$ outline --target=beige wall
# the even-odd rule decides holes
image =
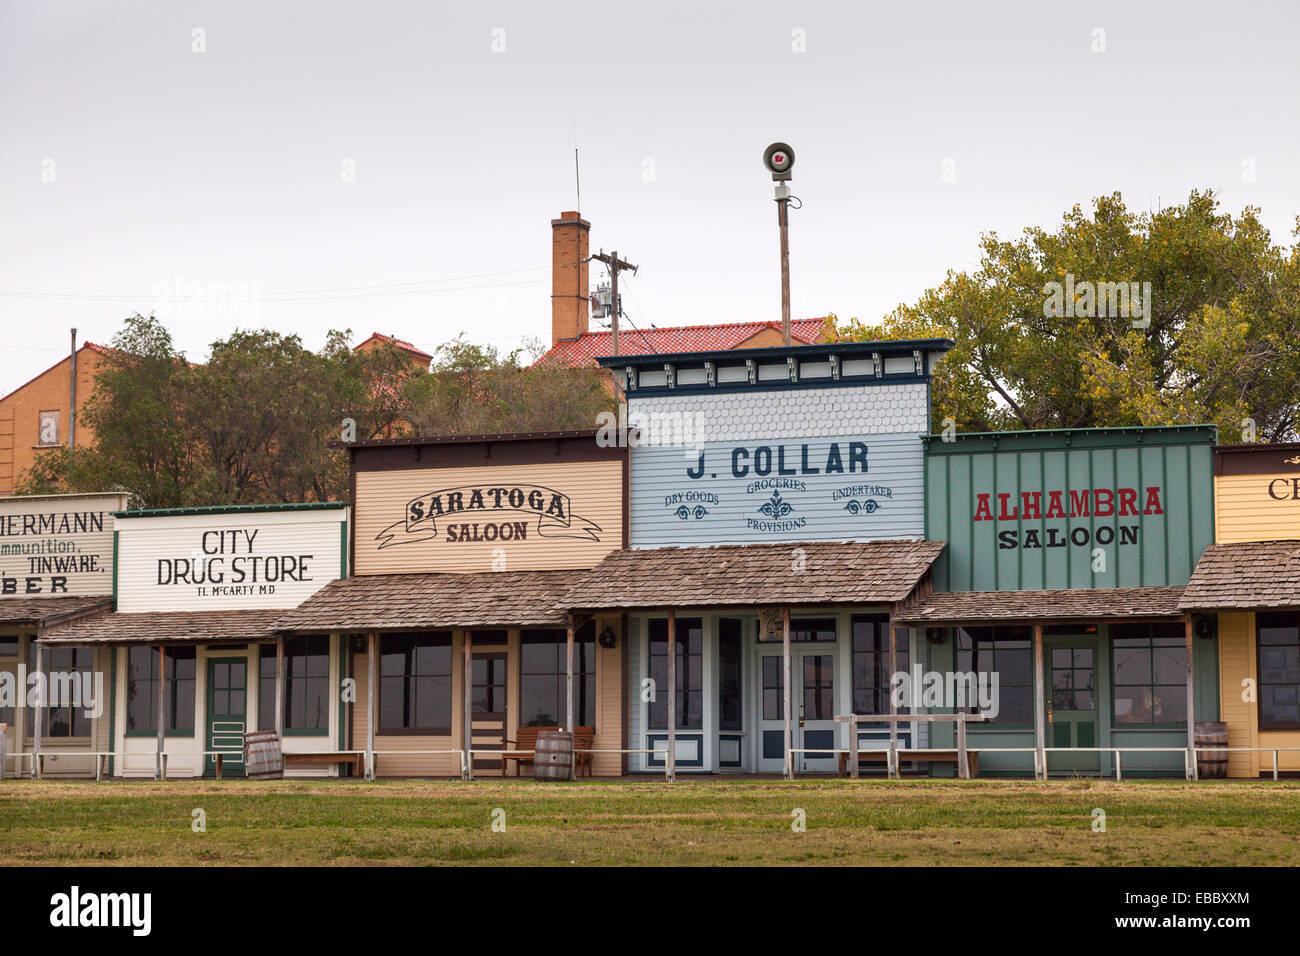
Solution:
[[[466,572],[488,570],[537,570],[592,567],[622,543],[622,462],[616,460],[593,462],[559,462],[546,464],[356,472],[354,574],[425,572]],[[567,524],[526,510],[483,508],[468,511],[473,489],[536,486],[562,495]],[[421,498],[421,510],[428,511],[427,497],[451,489],[461,490],[463,510],[420,523],[408,531],[405,522],[411,502]],[[437,498],[442,507],[455,507],[448,494]],[[539,500],[549,506],[552,497],[544,492]],[[473,537],[476,529],[480,540],[461,540],[468,534]],[[485,494],[482,500],[486,507],[495,499]]]
[[[1260,731],[1258,727],[1256,632],[1256,616],[1254,612],[1219,613],[1220,694],[1222,718],[1228,725],[1229,747],[1287,748],[1300,746],[1300,731]],[[1272,753],[1245,752],[1235,753],[1229,752],[1229,777],[1251,777],[1261,774],[1272,775]],[[1290,752],[1281,751],[1278,755],[1279,771],[1300,771],[1300,751]],[[1253,700],[1243,700],[1243,692],[1254,688]]]

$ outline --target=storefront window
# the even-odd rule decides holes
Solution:
[[[1300,615],[1293,613],[1259,613],[1257,617],[1258,639],[1258,700],[1260,729],[1300,729]]]
[[[94,710],[94,702],[85,698],[87,687],[82,675],[93,673],[93,651],[90,647],[47,646],[45,652],[45,667],[50,680],[47,686],[52,693],[57,686],[62,705],[44,708],[43,738],[89,737],[91,719],[85,715],[87,710]],[[25,736],[33,737],[38,707],[27,712]],[[37,645],[35,640],[29,640],[28,671],[34,673],[37,665],[36,656]],[[78,682],[83,701],[81,705],[75,706],[65,698],[73,692],[72,681]],[[61,675],[68,675],[71,679],[58,680]],[[88,692],[94,694],[93,679]]]
[[[380,637],[379,711],[378,731],[382,733],[400,732],[430,734],[449,734],[451,730],[452,696],[452,665],[451,636],[449,631],[406,634],[385,634]]]
[[[330,690],[329,671],[329,635],[303,635],[284,638],[284,663],[285,679],[283,691],[284,729],[286,733],[297,731],[327,731]],[[260,648],[259,675],[259,727],[264,730],[275,730],[275,684],[277,665],[277,652],[274,644],[262,644]]]
[[[1113,693],[1114,723],[1128,725],[1185,723],[1187,719],[1186,682],[1186,649],[1183,623],[1163,624],[1116,624],[1112,629]]]
[[[719,730],[738,731],[743,728],[742,683],[742,621],[723,617],[719,622]]]
[[[158,651],[156,647],[133,646],[128,649],[127,712],[127,732],[157,733],[158,675]],[[170,647],[165,650],[167,692],[164,706],[165,732],[193,734],[195,726],[195,676],[196,660],[194,647]]]
[[[1032,628],[1025,626],[959,628],[957,632],[957,670],[969,673],[998,675],[997,717],[987,722],[1000,727],[1033,725],[1033,675]],[[971,713],[980,712],[977,705],[967,708]]]
[[[702,623],[700,619],[676,619],[676,698],[675,709],[676,727],[683,730],[702,729]],[[650,702],[649,724],[651,729],[665,729],[667,725],[667,696],[664,690],[668,687],[667,648],[667,620],[660,618],[649,621],[649,676],[654,680],[657,691],[654,700]]]
[[[890,713],[891,668],[889,642],[889,618],[885,615],[853,615],[852,622],[853,713],[863,715]],[[906,673],[910,668],[910,644],[908,630],[899,627],[896,638],[897,670]],[[909,713],[910,707],[899,707],[898,712]]]
[[[520,637],[520,703],[519,726],[562,726],[567,714],[566,631],[562,629],[522,630]],[[595,727],[595,624],[589,621],[575,632],[574,661],[574,716],[576,727]]]
[[[791,619],[791,643],[814,642],[831,642],[837,639],[837,623],[835,618],[820,618],[816,619]]]

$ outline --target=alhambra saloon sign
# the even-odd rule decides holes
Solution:
[[[1164,515],[1160,486],[1152,485],[1143,489],[1142,502],[1139,507],[1139,489],[1127,487],[1070,490],[1024,491],[1017,496],[1007,492],[983,492],[977,494],[974,521],[1014,522],[1019,525],[1025,522],[1037,522],[1041,527],[1014,528],[998,528],[998,549],[1031,548],[1087,547],[1091,545],[1137,545],[1141,523],[1122,519]],[[1095,524],[1091,519],[1116,519],[1114,523]],[[1070,519],[1090,519],[1090,523],[1076,523]]]
[[[776,541],[861,540],[919,537],[923,534],[921,446],[916,436],[895,434],[757,442],[709,442],[693,447],[680,446],[639,447],[632,448],[631,505],[631,540],[634,547]]]

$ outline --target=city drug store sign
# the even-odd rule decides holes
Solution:
[[[346,539],[346,507],[312,510],[258,511],[247,509],[211,509],[202,514],[119,517],[118,611],[130,611],[294,608],[329,581],[343,576],[343,551]]]
[[[923,533],[921,446],[914,435],[869,435],[857,437],[796,439],[753,442],[709,442],[693,447],[634,447],[631,451],[631,538],[633,546],[835,540],[861,540],[918,537]]]

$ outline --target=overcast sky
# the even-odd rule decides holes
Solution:
[[[274,327],[318,348],[328,328],[396,334],[429,349],[459,334],[508,349],[527,335],[549,340],[550,219],[575,206],[573,147],[581,149],[581,213],[592,222],[592,248],[615,249],[640,266],[624,305],[638,327],[779,318],[779,275],[772,185],[759,160],[767,143],[783,139],[796,149],[793,190],[805,206],[791,215],[793,314],[878,317],[977,260],[979,233],[1055,225],[1069,206],[1118,189],[1139,210],[1181,202],[1194,187],[1216,188],[1229,211],[1256,204],[1277,242],[1288,242],[1300,205],[1300,2],[1078,2],[652,3],[182,2],[0,0],[0,394],[59,360],[72,325],[91,341],[107,342],[129,312],[157,310],[191,359],[236,327]]]

